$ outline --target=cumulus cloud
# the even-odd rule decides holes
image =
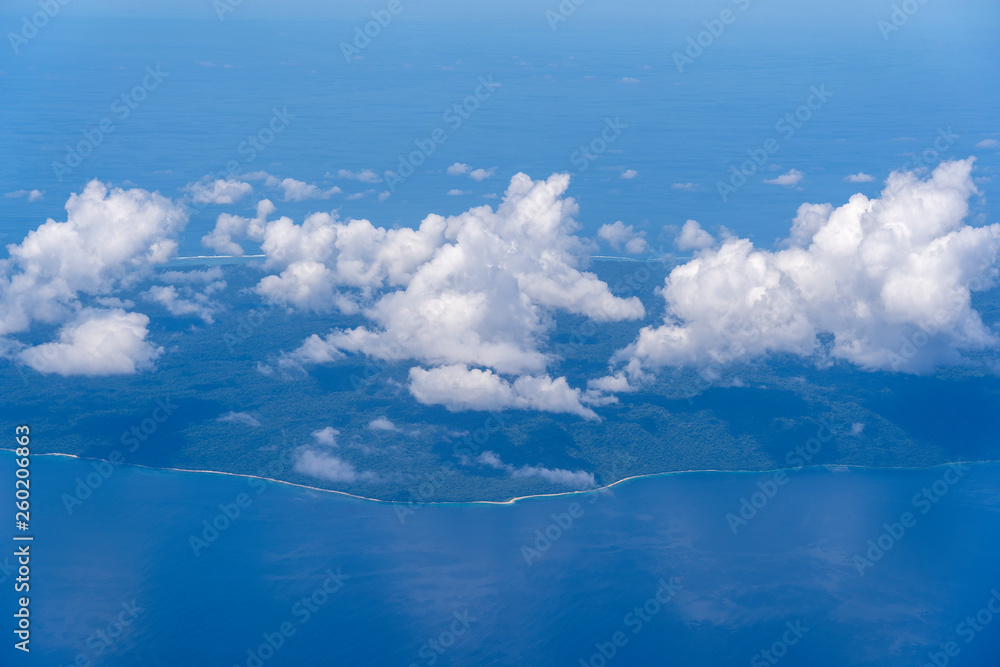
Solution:
[[[593,489],[596,485],[594,474],[582,471],[572,471],[564,469],[551,469],[541,466],[523,466],[517,467],[503,462],[497,454],[491,451],[484,451],[475,461],[494,469],[505,471],[513,478],[518,479],[537,477],[551,483],[560,484],[576,489]]]
[[[496,172],[496,167],[491,167],[493,168],[487,169],[479,168],[474,170],[469,173],[470,178],[478,182],[480,182],[492,176]]]
[[[846,177],[845,176],[845,180],[852,183],[865,183],[872,182],[875,180],[874,176],[867,174],[863,172],[860,172],[856,174],[851,174]]]
[[[370,169],[366,169],[356,172],[344,169],[340,169],[337,173],[337,177],[345,179],[354,180],[365,183],[376,183],[382,180],[380,176]]]
[[[369,472],[359,472],[353,464],[327,452],[305,448],[298,451],[293,470],[303,474],[328,481],[350,483],[361,481],[371,481],[375,479],[374,475]]]
[[[244,251],[237,241],[246,238],[260,242],[263,238],[267,218],[277,210],[275,206],[268,198],[257,203],[255,217],[250,218],[224,213],[218,216],[214,229],[201,239],[202,245],[212,249],[223,255],[242,256]]]
[[[177,253],[177,235],[188,219],[183,207],[158,194],[139,189],[112,189],[97,180],[89,182],[82,193],[71,195],[66,204],[67,220],[61,223],[50,219],[27,235],[21,243],[8,245],[9,258],[0,261],[0,337],[28,331],[34,322],[61,326],[58,341],[23,350],[23,345],[10,340],[3,341],[4,350],[20,350],[20,358],[27,364],[44,372],[91,375],[132,373],[149,367],[162,350],[146,342],[148,318],[144,315],[124,312],[125,303],[110,296],[114,290],[132,285]],[[88,303],[106,305],[107,309],[84,307],[85,298]]]
[[[645,238],[645,232],[636,232],[631,224],[626,226],[621,220],[613,223],[603,225],[598,232],[598,237],[606,242],[617,251],[624,250],[628,254],[637,255],[648,251],[648,244]]]
[[[261,425],[259,420],[255,413],[231,411],[216,418],[220,422],[238,424],[255,428]]]
[[[790,169],[790,170],[772,179],[764,179],[765,183],[789,187],[796,186],[804,177],[804,173],[796,169]]]
[[[452,189],[445,193],[449,196],[464,196],[472,194],[471,191],[469,191],[458,189]]]
[[[456,162],[447,168],[447,174],[452,175],[458,175],[467,174],[471,170],[471,166],[467,164]]]
[[[325,190],[313,184],[291,178],[280,179],[270,175],[265,181],[265,187],[281,189],[283,196],[283,201],[301,202],[299,201],[328,199],[333,195],[342,193],[341,187],[335,186]]]
[[[977,192],[971,174],[974,159],[942,163],[924,180],[912,172],[893,172],[880,198],[870,199],[858,193],[842,206],[803,204],[782,251],[757,250],[748,239],[731,238],[671,272],[662,291],[668,307],[663,325],[643,328],[637,340],[615,357],[637,378],[644,368],[681,365],[705,366],[756,357],[771,352],[789,353],[820,360],[841,359],[870,370],[928,372],[937,365],[960,362],[960,352],[996,345],[997,339],[971,306],[971,291],[990,287],[997,275],[996,263],[1000,246],[1000,223],[976,228],[963,223],[969,211],[968,198]],[[829,335],[829,342],[821,342],[820,333]]]
[[[128,313],[120,309],[105,309],[84,308],[69,322],[60,328],[57,341],[43,344],[25,349],[20,352],[21,361],[37,371],[67,376],[72,375],[94,376],[131,374],[150,368],[163,350],[147,341],[149,317],[139,313]]]
[[[635,169],[628,169],[623,171],[621,175],[622,179],[630,180],[636,177],[638,173]]]
[[[671,185],[672,189],[689,191],[693,191],[699,188],[698,184],[691,182],[678,182]]]
[[[452,411],[469,410],[495,410],[509,408],[575,414],[589,420],[599,420],[595,412],[581,404],[582,390],[571,388],[564,377],[553,379],[548,375],[540,376],[522,375],[510,382],[487,369],[483,370],[456,365],[432,368],[428,370],[418,367],[410,369],[410,391],[419,402],[431,405],[442,405]]]
[[[678,249],[683,251],[692,250],[699,250],[714,245],[715,239],[694,220],[687,220],[681,230],[674,242]]]
[[[43,200],[44,192],[36,189],[31,190],[19,190],[10,192],[3,194],[7,198],[22,198],[26,197],[28,202],[32,203]]]
[[[550,313],[558,309],[604,322],[641,318],[645,312],[639,298],[618,299],[597,276],[584,270],[592,246],[576,235],[576,202],[562,197],[570,180],[566,174],[535,182],[523,174],[517,174],[496,210],[483,205],[449,218],[430,214],[417,229],[383,229],[365,220],[340,221],[334,214],[314,213],[298,226],[285,218],[264,223],[259,235],[270,274],[255,289],[270,302],[318,312],[362,312],[371,324],[311,338],[290,359],[335,357],[344,352],[363,354],[389,361],[413,360],[425,366],[452,367],[438,372],[423,370],[410,376],[421,397],[464,410],[489,403],[483,398],[469,402],[430,385],[485,368],[491,371],[484,383],[501,388],[492,394],[498,402],[510,406],[544,405],[591,417],[560,378],[553,380],[544,375],[549,358],[541,348],[552,322]],[[543,398],[561,393],[559,402]],[[231,237],[232,228],[217,236]],[[510,380],[492,374],[516,376]]]
[[[203,204],[232,204],[251,194],[253,189],[250,183],[232,178],[211,180],[206,178],[201,181],[188,184],[180,190],[188,193],[194,203]]]
[[[154,285],[142,294],[146,300],[160,304],[173,315],[181,317],[196,316],[211,325],[214,321],[214,314],[223,308],[212,296],[226,287],[226,283],[222,278],[221,268],[215,267],[210,269],[199,271],[169,271],[158,275],[159,280],[177,283],[168,285]]]
[[[992,149],[1000,147],[1000,141],[991,138],[987,138],[977,143],[976,148]]]

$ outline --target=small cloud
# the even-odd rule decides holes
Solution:
[[[259,420],[254,414],[247,412],[242,412],[230,411],[217,418],[217,421],[228,423],[241,424],[250,427],[258,427],[261,425]]]
[[[396,431],[398,429],[394,423],[385,417],[379,417],[369,423],[369,427],[371,430],[382,431]]]
[[[633,169],[627,169],[621,174],[621,178],[628,180],[632,179],[636,177],[638,172]]]
[[[19,198],[26,197],[28,202],[32,203],[43,200],[44,191],[35,189],[31,190],[21,190],[5,193],[5,198]]]
[[[990,138],[982,140],[975,145],[976,148],[993,149],[1000,147],[1000,143],[995,139]]]
[[[351,201],[360,199],[364,197],[366,193],[363,191],[346,196],[345,200]]]
[[[447,174],[452,175],[460,175],[469,173],[471,169],[470,165],[462,163],[456,162],[447,168]]]
[[[804,173],[796,169],[790,169],[790,170],[772,179],[764,179],[765,183],[789,187],[796,186],[804,177]]]
[[[845,176],[845,180],[852,183],[865,183],[872,182],[875,180],[874,176],[867,174],[863,172],[860,172],[856,174],[851,174],[846,177]]]
[[[313,184],[311,184],[291,178],[287,178],[280,180],[276,177],[272,176],[268,176],[265,182],[265,186],[280,188],[283,192],[283,200],[297,202],[315,199],[327,199],[336,194],[341,194],[342,190],[337,186],[324,190]]]
[[[452,189],[447,192],[447,195],[452,196],[462,196],[471,194],[472,192],[458,189]]]
[[[645,232],[636,232],[631,224],[626,226],[621,220],[610,224],[603,225],[598,232],[598,237],[605,241],[613,248],[618,251],[624,250],[627,254],[634,255],[642,254],[648,250],[648,245],[645,239]]]
[[[384,201],[389,198],[391,194],[390,191],[384,191],[378,194],[378,201]]]
[[[480,168],[476,169],[469,173],[469,177],[478,182],[480,182],[492,176],[496,170],[496,167],[493,167],[487,170]]]
[[[334,455],[324,452],[305,449],[298,452],[294,468],[297,472],[328,481],[352,483],[359,481],[370,481],[374,479],[374,475],[369,472],[358,472],[354,465]]]
[[[693,191],[699,188],[698,184],[691,182],[684,183],[673,183],[671,187],[676,190]]]
[[[512,478],[541,478],[548,482],[565,485],[577,489],[590,489],[596,486],[594,475],[583,471],[572,471],[564,469],[551,469],[541,466],[530,466],[526,465],[518,467],[504,463],[497,454],[491,451],[484,451],[475,461],[480,464],[498,470],[504,471]]]
[[[864,423],[853,423],[851,427],[850,435],[858,435],[864,431],[865,425]]]
[[[637,78],[631,77],[625,76],[627,77],[623,77],[620,81],[623,83],[630,84],[636,84],[640,82],[641,81]]]
[[[340,169],[337,173],[337,177],[367,183],[376,183],[382,180],[375,172],[369,169],[364,169],[360,171],[356,172],[344,169]]]
[[[340,435],[340,431],[329,426],[320,430],[314,431],[311,434],[317,444],[333,447],[337,446],[337,442],[336,438]]]
[[[243,181],[231,178],[211,180],[208,176],[200,181],[188,184],[180,190],[191,195],[191,199],[194,203],[203,204],[234,204],[251,193],[253,189],[251,184]]]

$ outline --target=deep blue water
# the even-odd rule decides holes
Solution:
[[[773,477],[773,473],[693,473],[635,479],[604,493],[527,499],[512,505],[431,505],[400,514],[402,507],[276,484],[257,487],[240,477],[119,467],[70,515],[60,498],[95,470],[91,461],[41,455],[32,462],[32,652],[30,662],[13,658],[9,630],[4,628],[3,664],[80,665],[247,665],[268,634],[294,629],[272,656],[265,647],[266,665],[412,665],[439,664],[580,665],[618,638],[610,664],[745,665],[777,642],[797,640],[777,649],[783,665],[922,665],[951,640],[960,651],[949,664],[994,666],[1000,651],[1000,616],[974,632],[958,625],[985,608],[1000,585],[1000,464],[974,464],[961,477],[942,468],[915,470],[797,470],[735,535],[725,517]],[[854,560],[907,511],[915,517],[887,552],[861,574]],[[245,492],[249,505],[196,556],[189,540]],[[13,454],[0,452],[0,499],[12,497]],[[11,625],[12,599],[5,594],[3,617]],[[11,526],[11,502],[3,502],[3,525]],[[114,623],[134,603],[123,632]],[[913,500],[926,487],[938,502]],[[312,611],[295,603],[314,594]],[[536,544],[536,530],[556,539]],[[327,571],[345,576],[339,589],[333,581]]]

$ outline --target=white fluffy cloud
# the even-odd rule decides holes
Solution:
[[[232,204],[251,194],[253,189],[251,184],[237,179],[230,178],[213,180],[207,179],[187,185],[180,190],[188,193],[194,203],[203,204]]]
[[[627,169],[622,172],[621,177],[622,179],[629,180],[634,179],[638,174],[637,170],[631,169]]]
[[[271,222],[223,219],[205,243],[229,244],[240,230],[259,239],[272,274],[259,281],[257,292],[273,303],[319,312],[362,312],[372,324],[309,339],[291,358],[334,358],[346,351],[396,361],[411,359],[425,366],[485,368],[500,374],[518,376],[510,380],[494,376],[490,382],[501,387],[494,399],[508,405],[534,405],[534,401],[581,415],[592,415],[575,400],[546,401],[560,383],[544,376],[548,358],[541,348],[551,323],[550,311],[563,310],[604,322],[640,318],[645,314],[639,298],[619,299],[594,275],[583,270],[591,246],[576,235],[575,201],[561,197],[570,183],[567,175],[555,175],[537,183],[522,174],[515,176],[497,210],[482,205],[455,217],[427,216],[417,229],[383,229],[365,220],[342,221],[330,214],[316,213],[297,226],[285,217]],[[418,396],[456,406],[444,393],[431,391],[430,382],[448,379],[456,370],[435,374],[415,374]],[[556,385],[533,398],[534,385],[548,381]]]
[[[646,368],[668,365],[706,365],[750,358],[770,352],[784,352],[809,357],[843,359],[867,369],[925,372],[940,364],[958,362],[960,351],[995,345],[998,341],[971,306],[970,292],[993,284],[1000,245],[1000,224],[976,228],[965,224],[969,197],[977,192],[971,175],[973,159],[942,163],[925,180],[912,173],[892,173],[880,198],[870,199],[858,193],[842,206],[805,204],[800,207],[784,249],[775,252],[757,249],[748,239],[731,238],[671,272],[662,293],[667,303],[666,321],[660,326],[643,328],[637,340],[616,357],[637,377]],[[832,342],[825,349],[818,338],[821,333],[832,334]]]
[[[592,420],[599,419],[594,412],[581,404],[582,390],[571,388],[565,378],[552,379],[549,375],[540,376],[522,375],[510,382],[495,374],[491,370],[469,369],[463,366],[454,365],[433,368],[429,370],[417,367],[410,370],[410,390],[420,403],[435,405],[443,405],[451,410],[493,410],[509,408],[573,414]]]
[[[681,230],[674,242],[678,249],[683,251],[692,250],[699,250],[714,245],[715,239],[694,220],[687,220]]]
[[[491,451],[484,451],[475,461],[491,468],[505,471],[513,478],[530,478],[537,477],[549,482],[563,485],[576,489],[593,489],[596,485],[594,474],[582,471],[572,471],[564,469],[551,469],[541,466],[523,466],[517,467],[503,462],[497,454]]]
[[[606,242],[616,251],[624,251],[628,254],[637,255],[648,251],[648,244],[645,238],[645,232],[636,232],[631,224],[626,226],[621,220],[613,223],[603,225],[598,232],[598,237]]]
[[[852,183],[865,183],[872,182],[875,180],[874,176],[867,174],[863,172],[859,172],[856,174],[851,174],[846,177],[845,180]]]
[[[333,195],[342,193],[341,187],[335,186],[325,190],[313,184],[291,178],[280,179],[274,176],[268,176],[265,182],[265,187],[281,189],[283,196],[283,201],[290,201],[297,202],[309,200],[328,199]]]
[[[146,341],[149,318],[141,313],[127,313],[119,308],[109,310],[86,308],[78,312],[74,319],[60,328],[57,341],[43,344],[23,350],[20,354],[21,361],[40,373],[55,373],[61,375],[80,375],[91,376],[125,374],[132,374],[150,367],[163,350]]]
[[[173,283],[166,285],[154,285],[142,294],[146,300],[160,304],[173,315],[181,317],[190,316],[197,316],[207,324],[213,324],[215,313],[221,310],[221,305],[211,297],[226,287],[226,282],[221,279],[223,273],[218,266],[210,269],[199,271],[168,271],[159,275],[157,280]]]
[[[772,179],[764,179],[765,183],[789,187],[796,186],[804,177],[804,173],[796,169],[790,169],[790,170]]]
[[[1000,141],[992,138],[989,138],[982,140],[976,144],[976,148],[992,149],[1000,147]]]

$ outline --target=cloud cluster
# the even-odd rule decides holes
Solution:
[[[250,183],[232,178],[211,180],[209,177],[200,181],[188,184],[180,190],[188,193],[195,204],[232,204],[251,194],[253,189]]]
[[[447,168],[447,174],[452,175],[467,175],[472,179],[478,182],[485,180],[493,176],[497,168],[493,167],[488,169],[479,168],[473,169],[470,165],[457,162]]]
[[[218,227],[203,240],[213,248],[235,250],[240,233],[260,242],[271,274],[260,280],[256,291],[271,303],[318,312],[362,312],[371,324],[312,338],[290,356],[299,360],[335,359],[347,351],[391,361],[414,360],[423,366],[410,372],[411,389],[418,400],[459,409],[521,407],[571,413],[593,418],[579,390],[571,389],[563,378],[550,378],[545,371],[549,358],[543,349],[553,311],[561,310],[604,322],[641,318],[645,312],[639,298],[619,299],[593,274],[583,270],[591,245],[576,235],[575,201],[562,197],[570,180],[566,174],[535,182],[522,173],[514,177],[498,209],[482,206],[449,218],[430,214],[417,229],[376,227],[366,220],[343,221],[328,213],[311,214],[300,226],[285,218],[266,222],[270,207],[258,208],[258,218],[220,217]]]
[[[620,220],[613,223],[603,225],[598,232],[598,237],[606,242],[616,251],[624,250],[627,254],[636,255],[642,254],[648,251],[649,247],[645,237],[645,232],[636,232],[632,225],[626,225]]]
[[[540,478],[548,482],[568,486],[574,489],[593,489],[596,485],[594,474],[582,471],[572,471],[564,469],[551,469],[541,466],[523,466],[517,467],[503,462],[497,454],[491,451],[484,451],[475,461],[491,468],[507,472],[514,479],[535,478]]]
[[[891,173],[880,198],[870,199],[859,193],[842,206],[805,204],[800,207],[783,249],[775,252],[755,248],[749,240],[731,237],[670,272],[662,292],[668,307],[663,325],[643,328],[637,340],[615,357],[636,378],[646,369],[664,366],[705,366],[780,352],[821,359],[842,359],[864,368],[924,373],[941,364],[959,362],[960,352],[995,345],[998,340],[971,306],[971,290],[988,288],[997,275],[996,263],[1000,246],[1000,224],[975,228],[965,224],[969,197],[975,193],[971,159],[941,163],[927,179],[910,172]]]
[[[212,296],[226,288],[226,283],[222,278],[222,270],[218,266],[207,270],[183,271],[166,271],[157,276],[157,280],[170,283],[166,285],[153,285],[141,295],[147,300],[159,304],[173,315],[180,317],[196,316],[207,324],[213,324],[214,316],[222,307]]]
[[[132,373],[149,367],[162,351],[147,340],[148,317],[137,313],[126,313],[117,301],[104,301],[108,308],[85,307],[84,299],[99,304],[117,288],[131,285],[177,253],[177,235],[188,221],[184,208],[163,196],[140,189],[111,189],[95,179],[81,193],[71,195],[66,204],[67,220],[61,223],[51,219],[29,233],[21,243],[8,245],[9,258],[0,262],[0,337],[28,331],[35,322],[61,326],[56,341],[26,349],[16,341],[4,340],[3,348],[16,351],[22,361],[42,372],[91,375]]]

